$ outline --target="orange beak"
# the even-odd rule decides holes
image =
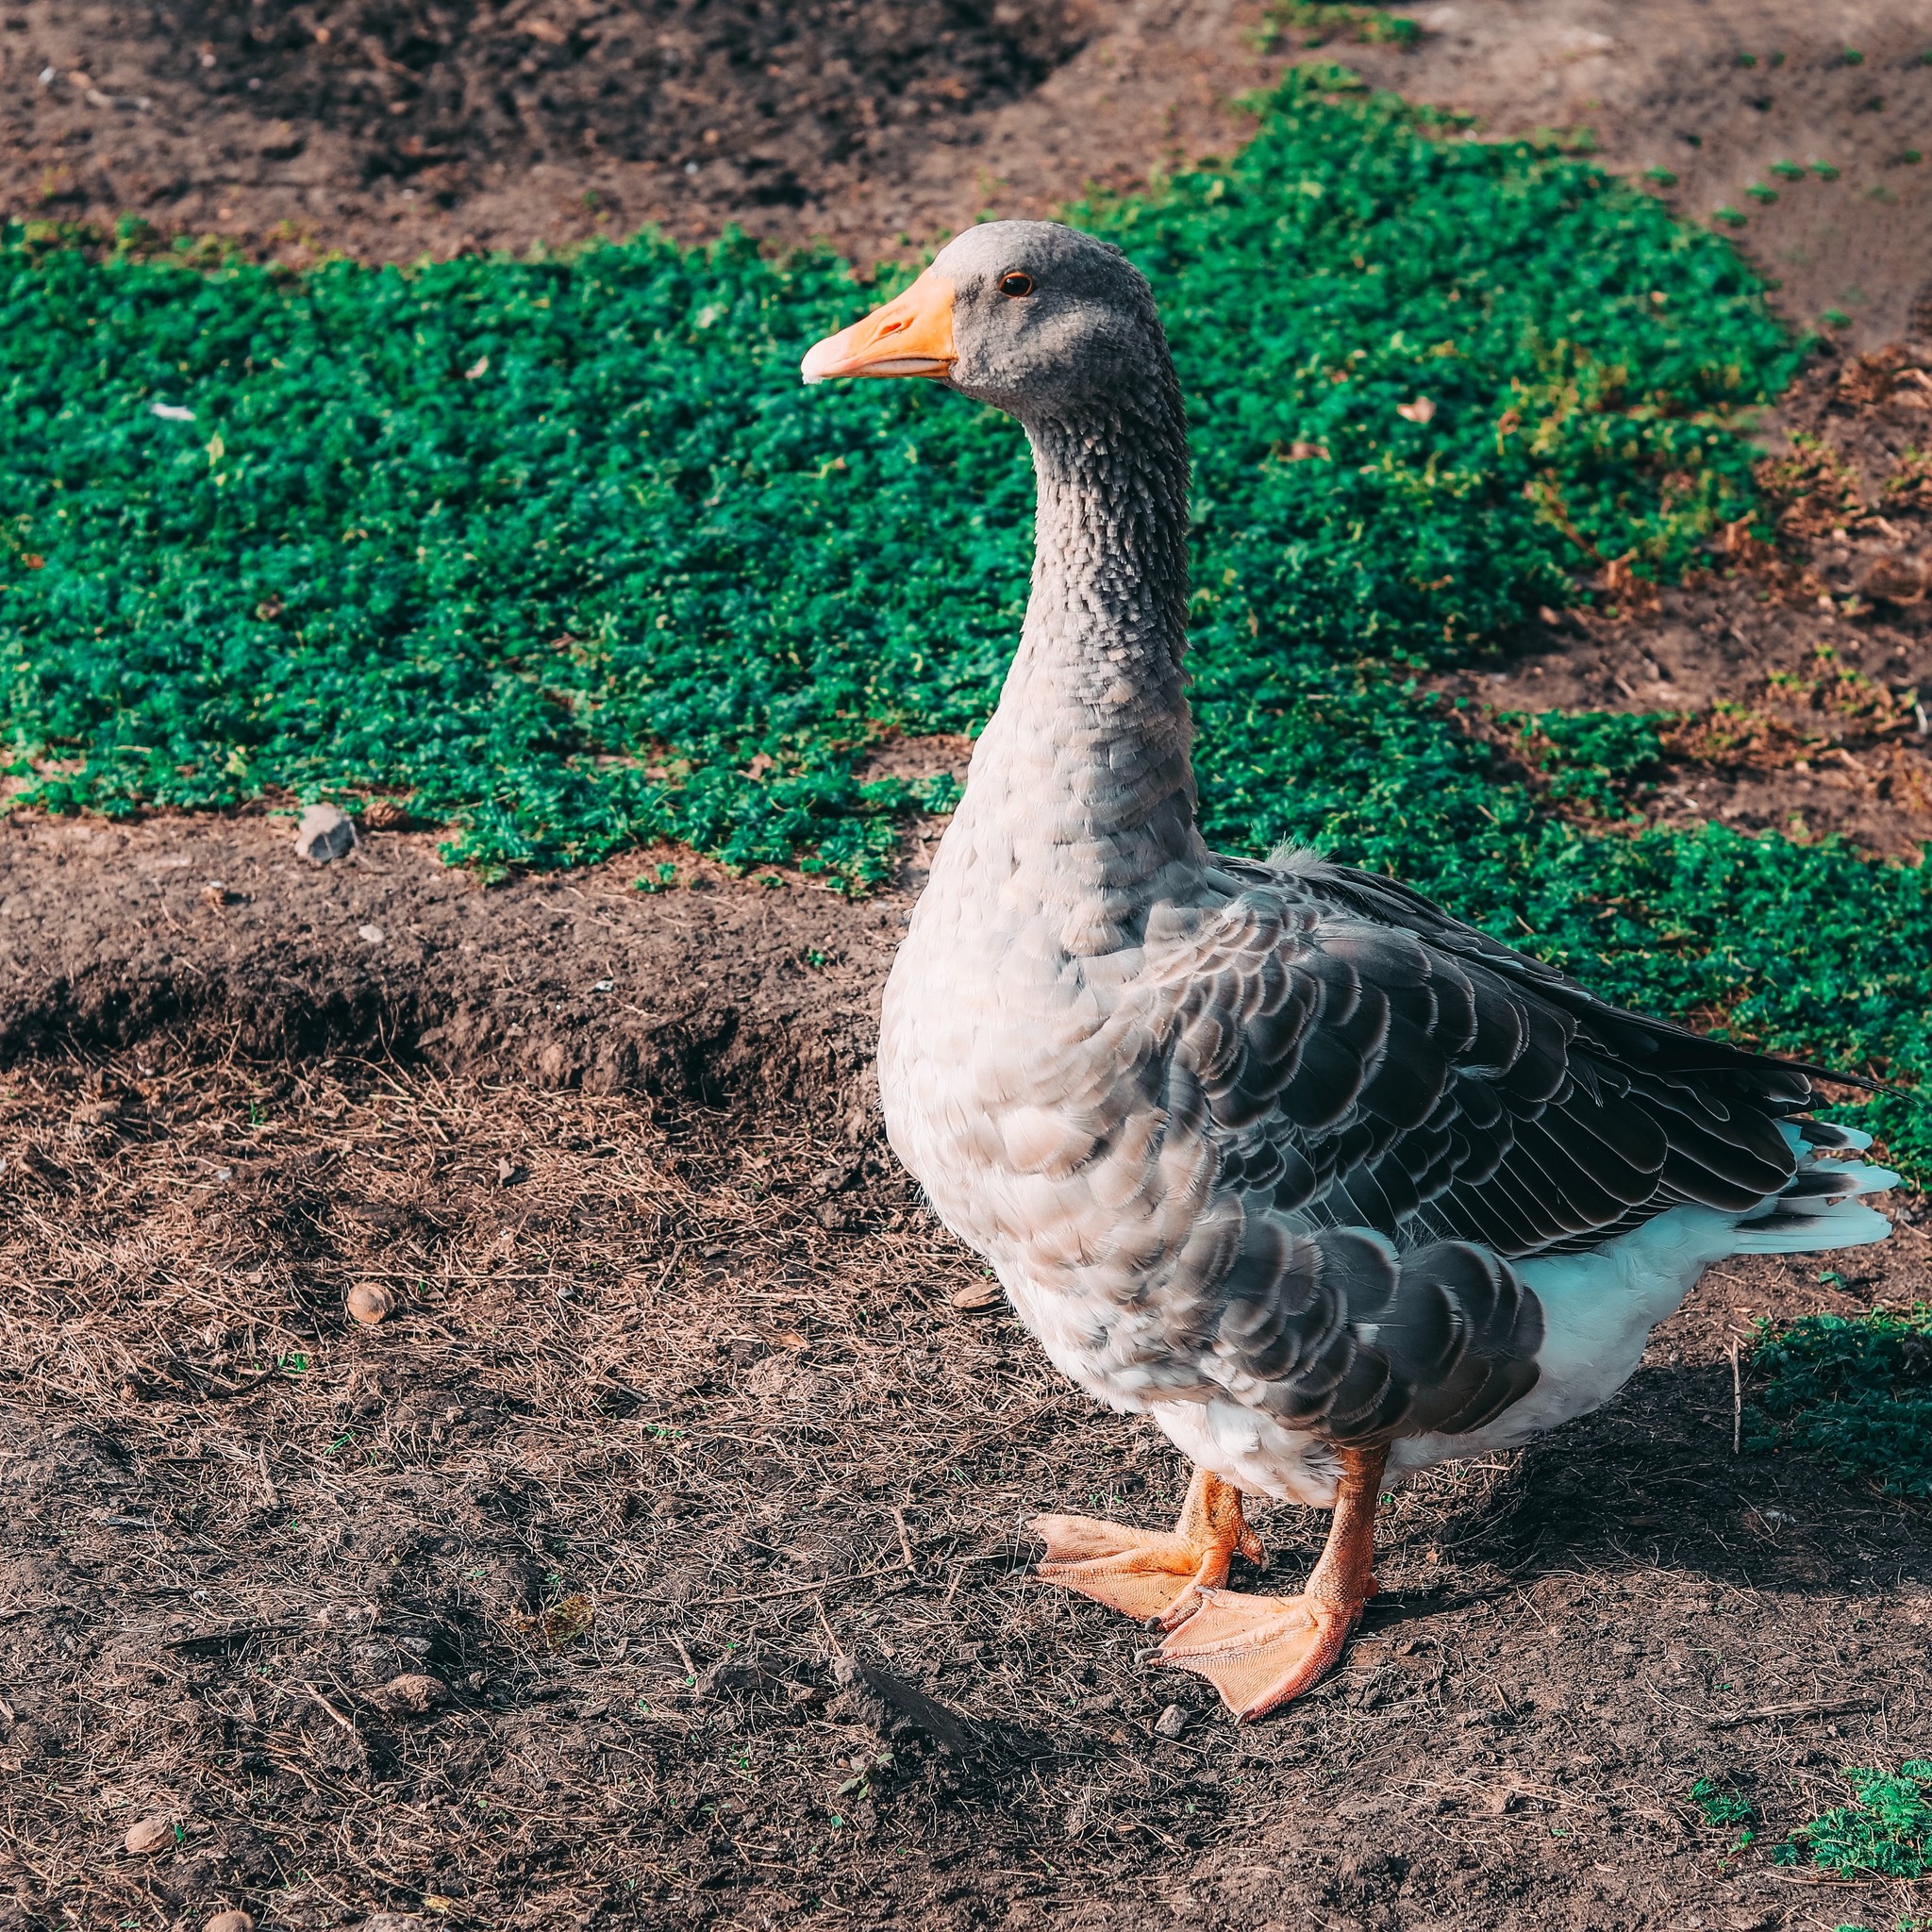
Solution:
[[[956,358],[953,326],[954,283],[928,271],[902,294],[847,328],[816,343],[805,358],[800,369],[806,384],[843,376],[946,376]]]

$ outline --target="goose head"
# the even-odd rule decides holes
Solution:
[[[1124,397],[1165,391],[1173,381],[1165,342],[1147,281],[1118,248],[1058,223],[1003,220],[971,228],[947,245],[909,289],[861,320],[814,345],[801,366],[808,384],[834,377],[924,377],[935,379],[1028,423],[1069,422],[1119,412]]]

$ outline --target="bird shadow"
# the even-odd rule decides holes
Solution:
[[[1604,1408],[1514,1451],[1422,1474],[1388,1506],[1377,1566],[1385,1587],[1365,1616],[1366,1628],[1483,1601],[1545,1575],[1663,1572],[1713,1584],[1831,1595],[1932,1578],[1932,1511],[1799,1452],[1752,1450],[1728,1363],[1647,1366]]]

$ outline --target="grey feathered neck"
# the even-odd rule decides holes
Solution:
[[[1027,419],[1038,488],[1032,590],[1020,646],[972,776],[976,812],[997,814],[1011,839],[1011,862],[1048,906],[1066,908],[1065,945],[1078,955],[1137,943],[1158,874],[1202,861],[1190,755],[1191,729],[1183,669],[1188,587],[1188,454],[1182,399],[1164,345],[1156,334],[1156,368],[1140,371],[1120,399],[1067,416]]]

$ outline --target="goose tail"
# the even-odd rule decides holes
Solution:
[[[1900,1178],[1895,1172],[1859,1159],[1820,1157],[1860,1154],[1871,1145],[1871,1135],[1828,1123],[1807,1120],[1779,1124],[1799,1163],[1787,1187],[1737,1222],[1733,1254],[1807,1254],[1875,1243],[1891,1234],[1889,1217],[1867,1201],[1890,1190]]]

